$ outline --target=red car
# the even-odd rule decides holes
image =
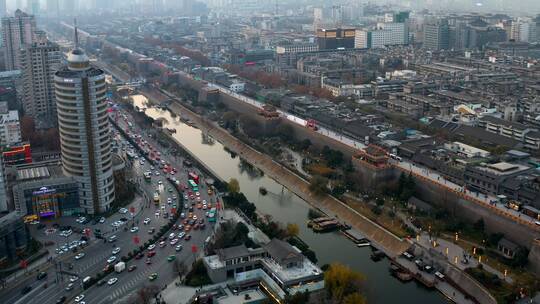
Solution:
[[[147,253],[147,257],[150,257],[148,258],[155,256],[156,254],[156,252],[154,251],[150,251],[148,252]]]
[[[145,256],[144,255],[143,253],[142,253],[140,253],[136,255],[135,258],[136,259],[140,259]]]

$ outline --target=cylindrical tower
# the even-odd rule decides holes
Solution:
[[[105,75],[103,71],[92,66],[86,54],[81,50],[77,48],[68,54],[68,65],[60,69],[55,75],[55,90],[61,146],[63,170],[66,175],[75,177],[79,183],[79,190],[80,204],[86,213],[93,214],[104,212],[108,210],[115,197],[114,190],[110,128],[107,111],[106,88]]]

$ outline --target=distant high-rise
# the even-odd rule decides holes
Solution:
[[[528,18],[524,18],[520,17],[512,21],[511,32],[511,36],[510,38],[516,41],[534,43],[532,42],[536,42],[536,23],[534,19]]]
[[[6,0],[0,0],[0,17],[5,17],[7,13],[7,9]]]
[[[107,87],[104,72],[92,66],[87,55],[80,48],[75,48],[67,57],[68,65],[60,69],[55,75],[58,122],[61,141],[61,149],[63,169],[66,175],[74,177],[79,183],[80,206],[89,214],[94,214],[108,211],[115,198],[114,179],[113,175],[110,126],[107,113],[108,107],[106,96]]]
[[[447,19],[436,19],[428,21],[424,25],[424,38],[423,47],[432,50],[442,50],[449,49],[450,45],[450,33],[448,21]]]
[[[2,32],[3,42],[5,49],[5,65],[7,70],[14,70],[20,68],[20,62],[19,58],[20,54],[20,49],[27,45],[34,43],[34,33],[36,29],[36,22],[34,16],[25,13],[20,10],[17,10],[14,17],[6,17],[2,18]]]
[[[58,45],[47,40],[43,33],[41,38],[36,38],[37,41],[21,50],[21,66],[23,81],[23,94],[22,98],[25,114],[30,116],[40,122],[44,123],[44,127],[55,124],[57,119],[54,83],[54,75],[58,69],[61,62],[61,53]]]
[[[29,11],[32,15],[36,16],[39,15],[40,11],[40,0],[27,0],[27,11]]]
[[[59,0],[47,0],[46,4],[47,14],[50,16],[54,17],[58,17],[59,16],[60,8],[60,4]]]

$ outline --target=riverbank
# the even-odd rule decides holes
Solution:
[[[334,216],[340,220],[348,223],[366,237],[371,240],[374,246],[384,251],[390,256],[397,256],[410,247],[410,243],[397,237],[379,225],[373,222],[342,202],[328,195],[315,196],[309,189],[309,182],[277,163],[268,156],[257,151],[238,140],[231,135],[225,130],[202,118],[176,101],[167,106],[169,110],[177,115],[181,114],[189,119],[193,122],[203,131],[254,166],[262,170],[268,176],[276,180],[286,188],[316,208],[319,209],[330,216]]]

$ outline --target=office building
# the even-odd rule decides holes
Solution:
[[[408,43],[408,31],[405,23],[378,23],[376,29],[366,30],[356,30],[355,39],[355,48],[382,48],[387,46],[400,45],[404,45]]]
[[[6,266],[10,263],[17,261],[20,255],[26,251],[30,235],[27,230],[26,226],[23,221],[15,212],[13,212],[6,214],[0,214],[0,244],[3,244],[0,247],[0,266]]]
[[[448,20],[444,19],[436,19],[428,21],[424,25],[424,40],[423,44],[424,48],[432,50],[442,50],[449,49],[450,45],[450,37]]]
[[[319,50],[318,45],[314,43],[304,42],[306,43],[297,43],[283,44],[276,46],[276,54],[280,55],[283,54],[300,53],[315,52]]]
[[[34,39],[34,33],[36,29],[36,22],[34,16],[27,14],[18,9],[15,13],[14,17],[6,17],[2,18],[2,34],[5,51],[5,66],[7,70],[15,70],[20,68],[20,59],[19,61],[20,54],[19,50],[25,46],[33,43]]]
[[[320,50],[345,49],[349,49],[354,48],[355,42],[355,28],[337,28],[335,29],[317,29],[317,42]]]
[[[58,45],[47,40],[43,33],[42,38],[36,38],[37,41],[21,50],[21,66],[23,77],[23,90],[22,103],[25,114],[34,118],[38,127],[42,126],[47,127],[51,125],[55,125],[57,120],[54,84],[54,74],[58,69],[61,62],[61,53]]]
[[[92,66],[87,55],[80,48],[75,48],[67,57],[68,65],[61,68],[55,75],[55,82],[58,120],[61,142],[62,161],[64,174],[75,178],[79,183],[79,192],[80,206],[87,214],[95,214],[108,211],[115,198],[111,144],[110,125],[108,119],[106,93],[107,89],[104,72]]]
[[[536,22],[530,18],[526,18],[520,17],[512,22],[510,38],[518,42],[525,42],[532,43],[537,42],[536,27]]]
[[[0,102],[0,146],[10,146],[21,142],[21,133],[20,128],[19,115],[18,111],[14,110],[7,110],[7,102]]]

